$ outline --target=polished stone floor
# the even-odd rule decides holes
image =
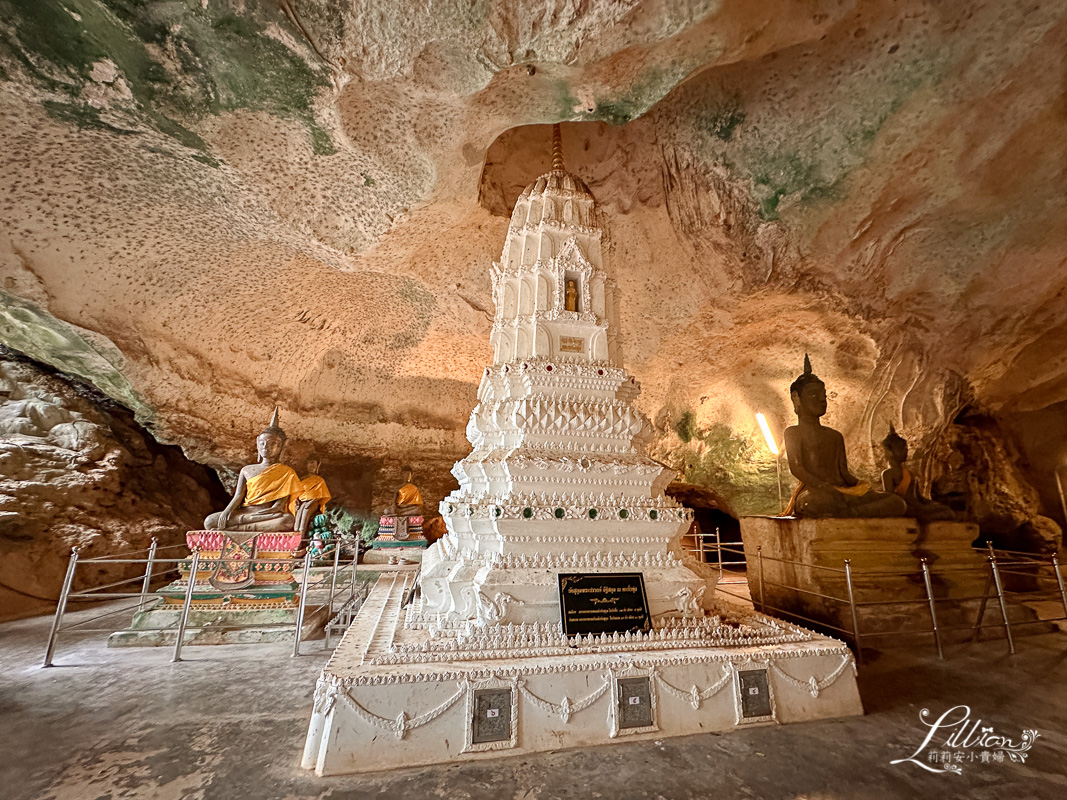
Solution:
[[[184,662],[172,665],[167,649],[105,649],[103,635],[61,640],[53,669],[40,668],[49,620],[39,618],[0,625],[0,796],[9,800],[156,800],[256,800],[318,798],[447,798],[451,800],[581,798],[680,800],[684,798],[807,798],[811,800],[886,798],[1063,798],[1067,792],[1067,635],[1056,633],[1019,639],[1017,656],[1008,657],[1003,640],[951,647],[943,663],[924,650],[883,655],[859,670],[867,717],[697,736],[341,778],[320,779],[298,767],[316,676],[326,658],[321,641],[308,643],[304,656],[293,660],[284,644],[187,647]],[[890,765],[891,760],[910,756],[927,734],[918,714],[926,706],[936,715],[965,703],[984,726],[1016,739],[1025,727],[1040,733],[1025,763],[979,761],[961,763],[962,774],[931,774],[911,763]]]

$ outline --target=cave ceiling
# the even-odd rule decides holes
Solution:
[[[291,438],[330,457],[447,463],[468,450],[463,431],[490,348],[490,263],[500,255],[512,203],[524,185],[548,168],[549,123],[562,122],[567,166],[587,181],[606,212],[620,303],[622,353],[645,390],[639,403],[658,428],[657,454],[673,460],[695,438],[712,455],[757,434],[753,412],[762,409],[779,429],[789,422],[787,389],[806,351],[831,390],[829,422],[855,438],[858,462],[873,464],[873,448],[891,420],[918,443],[930,440],[965,406],[1002,414],[1037,410],[1067,399],[1067,3],[803,0],[464,2],[357,0],[0,0],[0,342],[89,382],[132,409],[161,438],[214,467],[242,464],[275,402]]]

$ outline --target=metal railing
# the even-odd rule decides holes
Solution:
[[[1067,622],[1067,592],[1057,556],[996,549],[988,542],[986,549],[975,551],[986,555],[986,566],[950,566],[932,570],[927,557],[918,558],[917,570],[854,570],[851,558],[843,558],[841,567],[804,562],[765,555],[762,546],[756,546],[754,557],[746,557],[743,544],[723,544],[717,528],[714,534],[696,533],[697,547],[692,551],[704,563],[711,542],[719,563],[720,587],[747,583],[748,595],[725,588],[716,589],[723,594],[750,603],[761,613],[773,613],[838,633],[851,640],[858,662],[863,664],[862,641],[878,637],[931,635],[939,658],[945,659],[943,634],[965,631],[970,634],[964,641],[977,641],[983,628],[1003,629],[1010,653],[1015,654],[1014,628],[1027,625]],[[860,610],[882,607],[914,607],[924,610],[929,618],[929,628],[884,631],[863,630],[860,623]],[[848,628],[826,619],[808,616],[795,609],[773,606],[766,601],[767,590],[771,587],[800,595],[815,597],[848,609]],[[764,562],[782,564],[841,577],[843,597],[800,586],[767,580]],[[857,581],[873,578],[895,577],[915,580],[921,574],[924,596],[916,599],[858,600]],[[974,596],[936,596],[934,580],[964,574],[984,574],[986,578],[983,594]],[[1010,610],[1014,598],[1015,604],[1058,598],[1064,615],[1012,622]],[[939,621],[939,604],[951,603],[958,606],[975,601],[980,602],[973,626],[946,626]],[[1044,570],[1051,570],[1056,588],[1046,590],[1008,589],[1003,578],[1008,575],[1023,576],[1040,588]],[[722,581],[723,565],[745,565],[747,577],[738,581]],[[991,595],[994,589],[1001,620],[988,623],[984,621]],[[723,556],[740,556],[730,560]],[[899,550],[887,551],[899,555]]]
[[[82,558],[77,547],[73,547],[49,635],[43,666],[51,667],[61,632],[76,630],[83,633],[116,633],[115,628],[91,628],[85,626],[105,618],[148,610],[154,601],[173,596],[173,592],[164,595],[163,586],[153,590],[152,583],[180,571],[178,566],[188,564],[189,578],[182,600],[177,626],[137,627],[135,633],[175,633],[175,639],[171,662],[180,662],[187,632],[213,629],[220,626],[189,625],[197,590],[196,577],[205,566],[246,562],[248,558],[204,559],[199,551],[193,551],[191,556],[176,558],[161,557],[161,552],[187,547],[183,544],[160,547],[154,537],[149,548],[110,556]],[[325,599],[318,599],[311,608],[312,615],[324,612],[328,621],[335,617],[338,598],[349,595],[342,605],[358,610],[358,605],[366,595],[365,587],[357,587],[355,566],[358,559],[358,549],[352,557],[348,586],[338,586],[341,546],[335,546],[332,566],[326,574],[313,578],[311,553],[305,554],[294,623],[268,623],[226,624],[226,632],[251,629],[292,630],[294,635],[292,657],[300,656],[304,623],[309,611],[309,592],[329,589]],[[143,574],[83,590],[71,591],[78,567],[87,564],[126,565],[143,564]],[[65,625],[64,617],[71,602],[95,604],[135,598],[137,602],[108,610],[98,615]],[[251,558],[255,566],[281,564],[290,568],[301,562],[298,558]],[[260,590],[251,587],[240,591],[244,596],[277,592],[276,588]],[[138,591],[125,592],[112,590],[135,583],[140,583]],[[136,558],[143,553],[148,553],[144,558]]]

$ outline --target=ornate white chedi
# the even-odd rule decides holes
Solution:
[[[424,615],[436,615],[444,625],[559,621],[558,572],[643,572],[652,616],[700,616],[705,582],[675,558],[679,540],[691,523],[692,513],[663,495],[675,473],[645,455],[650,423],[634,404],[641,387],[619,363],[614,285],[603,266],[604,234],[595,200],[585,183],[565,170],[558,127],[554,130],[553,168],[525,189],[516,203],[500,261],[491,268],[496,313],[491,336],[495,363],[485,371],[466,432],[474,451],[452,469],[461,486],[440,505],[449,532],[424,556],[421,581]]]

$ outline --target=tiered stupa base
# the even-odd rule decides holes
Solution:
[[[843,643],[759,614],[716,608],[695,619],[660,618],[649,634],[621,634],[567,641],[557,623],[441,628],[436,615],[423,615],[420,599],[402,608],[412,576],[398,573],[381,577],[319,679],[302,766],[324,776],[605,744],[628,738],[646,739],[730,730],[751,723],[787,723],[862,714],[852,655]]]
[[[293,574],[293,555],[301,546],[301,534],[297,532],[258,533],[258,547],[250,566],[254,583],[240,589],[218,589],[209,582],[217,567],[212,562],[222,556],[226,534],[215,531],[191,531],[186,534],[186,542],[190,550],[199,550],[201,561],[196,573],[185,641],[189,645],[241,644],[291,640],[297,617],[299,585]],[[173,646],[189,583],[192,557],[178,564],[180,578],[159,591],[161,598],[144,610],[135,613],[129,629],[110,634],[108,647],[153,646]]]

